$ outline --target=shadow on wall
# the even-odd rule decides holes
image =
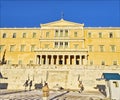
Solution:
[[[96,87],[105,97],[106,95],[106,90],[105,92],[106,86],[104,85],[97,85]]]
[[[9,79],[7,77],[3,77],[2,73],[0,71],[0,79]]]
[[[34,85],[35,89],[42,89],[43,85],[42,83],[37,83]]]
[[[0,71],[0,79],[4,78],[3,77],[2,73]]]
[[[0,83],[0,89],[7,89],[8,85],[8,83]]]
[[[1,83],[0,84],[0,89],[7,89],[8,85],[8,83],[3,83],[5,82]],[[0,80],[7,79],[9,79],[7,77],[3,77],[2,73],[0,71]]]

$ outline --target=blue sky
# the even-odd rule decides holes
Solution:
[[[106,27],[120,27],[120,0],[0,0],[0,27],[39,27],[40,25],[41,24],[50,22],[58,20],[62,19],[61,18],[61,12],[64,12],[64,19],[70,21],[80,23],[84,23],[85,25],[85,27],[99,27],[97,26]]]

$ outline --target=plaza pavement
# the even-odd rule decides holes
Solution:
[[[76,90],[75,92],[71,91],[67,92],[69,91],[50,91],[49,100],[106,100],[104,96],[104,94],[103,96],[100,92],[96,91],[85,91],[81,93],[78,93]],[[42,91],[40,90],[36,90],[28,91],[24,92],[26,91],[12,91],[4,90],[0,90],[0,100],[42,100]]]

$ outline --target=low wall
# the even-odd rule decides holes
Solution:
[[[78,86],[78,79],[82,81],[84,85],[86,91],[87,90],[95,90],[94,87],[96,87],[98,85],[103,85],[106,83],[103,81],[98,81],[95,79],[100,78],[101,78],[102,73],[108,72],[111,73],[120,73],[120,66],[63,66],[65,67],[57,66],[18,66],[2,65],[4,66],[0,66],[0,71],[3,78],[0,78],[0,84],[2,85],[4,84],[2,83],[7,84],[6,89],[19,89],[23,90],[25,88],[23,85],[27,79],[32,80],[33,80],[33,84],[32,89],[34,89],[36,85],[43,84],[44,84],[44,81],[47,81],[51,90],[56,84],[60,86],[61,86],[66,89],[79,89]]]

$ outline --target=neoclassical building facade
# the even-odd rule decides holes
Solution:
[[[17,65],[30,65],[28,64],[37,65],[43,65],[67,66],[74,65],[78,66],[85,65],[98,65],[109,66],[113,65],[115,66],[120,65],[120,27],[84,27],[84,24],[81,24],[64,20],[65,19],[60,19],[60,20],[44,24],[41,24],[40,27],[36,28],[0,28],[0,59],[2,63],[3,55],[6,61],[6,64]]]

